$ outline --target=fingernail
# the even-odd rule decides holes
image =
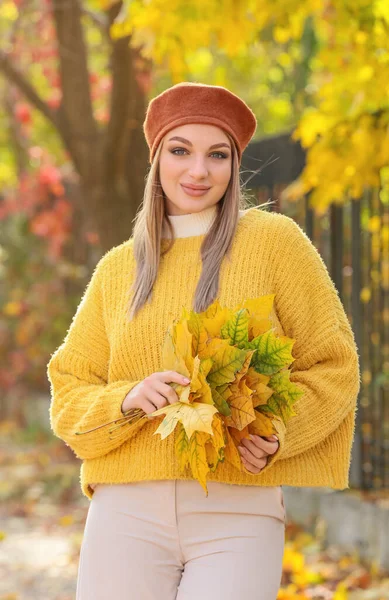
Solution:
[[[191,380],[187,378],[183,378],[184,383],[189,383],[190,381]]]
[[[254,441],[254,435],[253,434],[249,434],[250,439]]]

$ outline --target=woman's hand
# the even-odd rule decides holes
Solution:
[[[131,389],[123,401],[121,409],[123,413],[131,409],[140,408],[147,414],[151,413],[158,409],[162,408],[168,404],[173,404],[179,400],[177,393],[168,382],[174,382],[185,386],[191,381],[182,375],[172,370],[166,371],[153,373],[144,379]]]
[[[246,469],[251,472],[257,474],[266,466],[268,460],[268,456],[275,453],[278,450],[279,444],[277,436],[273,435],[269,437],[263,437],[256,435],[250,435],[252,441],[245,438],[241,440],[241,445],[237,447],[241,455],[242,462]]]

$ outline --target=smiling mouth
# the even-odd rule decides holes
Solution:
[[[189,190],[193,192],[205,192],[209,190],[211,188],[209,187],[203,188],[199,188],[188,186],[184,184],[180,184],[182,188]]]

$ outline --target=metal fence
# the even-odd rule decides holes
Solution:
[[[366,190],[361,199],[349,199],[342,205],[332,205],[323,216],[316,215],[310,207],[308,197],[294,203],[279,200],[282,190],[299,175],[304,165],[304,153],[300,146],[291,142],[288,135],[250,144],[242,160],[242,179],[255,197],[258,204],[271,199],[277,202],[269,209],[278,211],[291,217],[303,228],[321,254],[336,287],[354,332],[359,352],[362,377],[361,391],[359,397],[350,479],[350,485],[357,488],[381,490],[389,488],[389,238],[389,205],[383,202],[378,189]],[[270,164],[253,177],[251,172],[266,163]]]

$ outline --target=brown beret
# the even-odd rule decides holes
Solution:
[[[150,150],[149,160],[151,164],[160,141],[168,131],[178,126],[190,123],[203,123],[218,126],[231,135],[237,145],[240,162],[243,151],[248,144],[256,129],[257,123],[254,113],[242,99],[224,87],[192,82],[181,82],[169,88],[154,98],[149,102],[143,127],[146,140]]]

